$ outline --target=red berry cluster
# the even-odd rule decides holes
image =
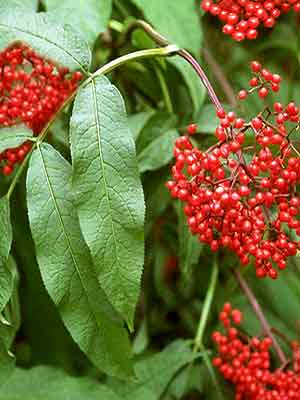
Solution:
[[[235,41],[242,41],[246,39],[252,40],[257,38],[258,34],[258,29],[261,25],[266,28],[273,28],[277,20],[282,13],[286,13],[292,9],[296,12],[300,12],[300,0],[234,0],[202,0],[202,9],[211,14],[218,17],[220,21],[224,23],[223,30],[224,33],[231,36]]]
[[[244,89],[240,91],[238,96],[240,100],[246,99],[248,95],[255,91],[257,91],[260,98],[263,99],[267,97],[270,91],[270,90],[276,93],[280,90],[281,77],[280,75],[271,73],[268,69],[262,68],[261,64],[254,60],[251,64],[251,69],[254,74],[252,78],[250,79],[249,84],[250,88],[248,91]]]
[[[226,303],[220,315],[220,320],[223,324],[225,329],[225,334],[218,332],[213,333],[212,338],[217,346],[218,351],[218,355],[213,361],[214,366],[218,369],[225,379],[235,385],[235,400],[300,400],[300,381],[299,356],[299,347],[296,343],[293,347],[294,360],[292,369],[286,370],[282,367],[271,371],[271,364],[270,349],[272,345],[272,340],[267,337],[260,339],[256,337],[251,338],[247,336],[236,327],[241,323],[242,317],[241,311],[233,310],[230,303]]]
[[[248,122],[231,112],[226,113],[221,108],[217,112],[220,122],[215,133],[217,142],[207,150],[201,150],[193,146],[188,136],[182,136],[175,141],[174,154],[176,161],[172,169],[173,180],[166,184],[172,196],[185,203],[184,211],[192,234],[198,235],[199,241],[209,244],[212,250],[216,251],[221,247],[226,247],[237,254],[242,264],[247,265],[253,258],[258,278],[268,276],[275,279],[279,271],[286,268],[286,261],[289,256],[295,256],[300,246],[300,200],[297,187],[300,181],[300,155],[297,149],[297,142],[293,141],[293,135],[300,130],[300,109],[292,102],[285,107],[279,103],[275,103],[270,110],[267,106],[254,118]],[[252,69],[261,71],[257,93],[261,98],[261,88],[274,84],[279,85],[280,77],[275,74],[266,75],[259,63],[253,62]]]
[[[82,78],[82,74],[78,72],[71,74],[67,68],[57,67],[54,63],[39,56],[35,51],[23,44],[19,44],[0,52],[1,81],[0,79],[0,127],[8,127],[22,123],[27,125],[37,135],[40,133],[45,125],[75,89]],[[13,171],[15,165],[23,160],[30,148],[30,143],[26,143],[18,148],[8,150],[0,155],[0,160],[3,168],[2,170],[5,175],[10,175]]]

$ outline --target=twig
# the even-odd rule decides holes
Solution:
[[[217,258],[216,256],[214,261],[209,286],[206,295],[198,327],[197,332],[195,339],[194,351],[197,351],[203,347],[203,337],[207,322],[212,303],[215,291],[218,278],[218,265]]]
[[[222,390],[219,385],[214,369],[205,347],[203,344],[203,338],[209,314],[211,309],[212,303],[216,288],[218,277],[218,265],[217,256],[215,256],[211,277],[209,285],[204,302],[202,311],[196,335],[194,342],[194,352],[201,351],[203,356],[204,362],[205,363],[212,380],[216,388],[219,398],[224,399],[223,395]]]
[[[250,288],[247,283],[238,270],[235,269],[233,272],[241,288],[245,294],[248,300],[260,322],[264,331],[265,335],[271,338],[273,346],[282,364],[286,364],[287,360],[284,353],[272,332],[272,329],[265,317],[263,312],[254,294]]]
[[[202,68],[197,61],[188,51],[182,49],[177,52],[177,54],[186,60],[194,69],[200,78],[203,84],[207,90],[209,96],[212,102],[217,109],[222,109],[222,105],[215,92],[210,82]],[[146,22],[142,20],[137,20],[130,24],[127,29],[122,36],[118,45],[120,46],[128,40],[133,31],[139,28],[143,29],[154,41],[154,42],[160,46],[167,46],[171,43],[163,36],[153,29],[151,25]]]
[[[210,82],[202,68],[198,62],[190,53],[183,49],[178,52],[178,53],[181,57],[185,59],[194,69],[200,78],[203,84],[207,90],[209,96],[212,102],[218,110],[223,108],[220,101],[217,96]]]

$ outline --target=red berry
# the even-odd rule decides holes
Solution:
[[[269,92],[267,88],[266,87],[262,87],[259,91],[258,94],[259,92],[259,97],[262,98],[268,97],[267,96]]]
[[[189,135],[194,135],[197,131],[198,127],[197,124],[190,124],[189,126],[188,124],[187,130]]]
[[[241,90],[238,95],[238,98],[241,100],[243,100],[247,98],[248,94],[249,93],[245,90]]]

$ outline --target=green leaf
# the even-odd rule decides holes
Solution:
[[[149,337],[147,325],[147,321],[145,319],[142,323],[136,336],[133,343],[133,353],[136,355],[143,353],[145,351],[149,344]]]
[[[1,270],[0,277],[0,307],[1,305],[0,312],[0,386],[7,381],[7,379],[14,369],[15,359],[13,355],[10,351],[17,332],[20,326],[20,313],[18,297],[18,287],[19,277],[14,259],[10,256],[7,262],[3,267],[7,267],[4,274]]]
[[[198,238],[191,233],[186,220],[186,217],[183,211],[182,204],[178,202],[176,205],[176,209],[178,216],[178,224],[179,251],[180,268],[182,272],[185,277],[191,276],[193,266],[198,263],[201,252],[202,252],[203,246],[199,241]]]
[[[178,340],[172,343],[161,352],[136,363],[135,368],[136,375],[138,379],[137,383],[124,385],[115,381],[113,382],[112,389],[121,397],[125,400],[159,400],[175,374],[183,367],[194,360],[199,357],[199,354],[193,353],[189,342],[182,340]]]
[[[216,129],[220,122],[216,114],[216,109],[214,105],[210,104],[206,104],[202,109],[199,117],[197,121],[196,120],[198,127],[198,131],[204,133],[209,133],[214,134]]]
[[[22,305],[22,333],[26,339],[26,344],[30,349],[30,362],[34,365],[46,364],[49,365],[55,365],[71,372],[74,367],[74,359],[78,364],[81,360],[86,358],[74,341],[65,327],[61,319],[58,311],[45,289],[40,273],[36,258],[34,244],[29,225],[26,198],[26,179],[23,175],[20,182],[16,188],[12,197],[12,219],[14,243],[13,244],[13,253],[16,258],[22,279],[22,283],[20,289],[20,302]]]
[[[0,9],[6,9],[10,8],[12,9],[21,8],[26,10],[35,11],[37,10],[38,2],[38,0],[8,0],[10,1],[4,0],[0,0]]]
[[[0,153],[8,149],[17,147],[19,146],[31,138],[33,135],[32,131],[30,129],[23,125],[19,125],[15,126],[6,128],[1,128],[0,131]]]
[[[13,356],[9,353],[4,343],[0,337],[0,400],[1,398],[2,386],[7,380],[12,372],[14,368],[15,360]],[[3,399],[4,400],[4,396]]]
[[[72,377],[60,370],[52,367],[40,366],[28,370],[16,368],[12,375],[0,390],[0,400],[70,400],[68,399],[77,400],[120,400],[118,396],[112,392],[109,388],[89,378],[80,378]]]
[[[140,172],[143,173],[147,171],[151,171],[156,170],[168,164],[172,160],[173,156],[173,149],[174,143],[176,139],[179,135],[176,130],[171,130],[166,132],[162,132],[162,135],[153,141],[139,153],[138,158]]]
[[[299,52],[299,41],[295,40],[294,32],[297,28],[294,23],[291,24],[288,23],[284,24],[276,24],[271,36],[265,41],[261,41],[257,47],[257,51],[264,53],[268,50],[273,49],[277,51],[287,50],[291,52],[293,56],[297,57]]]
[[[293,270],[293,266],[289,265],[288,269],[280,273],[279,278],[273,281],[273,280],[266,279],[262,280],[261,285],[256,285],[255,275],[253,277],[251,283],[251,287],[254,287],[254,291],[265,305],[263,308],[267,308],[274,313],[280,322],[285,324],[285,330],[289,329],[293,332],[298,330],[297,327],[299,319],[299,309],[300,305],[299,294],[300,288],[299,273],[297,269]],[[272,301],[275,297],[280,299],[280,301]],[[295,257],[293,261],[297,261],[297,257]],[[275,324],[274,327],[278,327],[278,324]]]
[[[203,105],[204,101],[206,97],[206,90],[192,66],[190,65],[184,60],[181,58],[177,57],[168,60],[168,62],[172,64],[180,73],[188,89],[190,97],[192,101],[193,107],[193,118],[196,119],[199,117],[199,113]]]
[[[200,394],[203,390],[203,382],[202,371],[203,365],[195,364],[190,364],[176,375],[176,376],[172,382],[168,391],[172,394],[172,396],[179,400],[183,398],[185,394],[187,394],[191,391],[198,391]]]
[[[61,26],[55,23],[51,17],[46,13],[25,13],[19,10],[10,10],[8,11],[0,10],[0,49],[2,50],[12,44],[13,42],[20,41],[24,42],[33,48],[41,55],[72,69],[81,69],[86,72],[90,66],[91,58],[91,54],[87,43],[69,25]]]
[[[169,168],[165,168],[164,170],[160,170],[145,176],[144,188],[146,204],[146,214],[145,233],[146,237],[147,237],[156,221],[157,218],[162,215],[168,206],[171,200],[170,194],[165,185],[165,184],[170,178],[170,173]]]
[[[146,111],[144,112],[143,112],[131,115],[128,118],[128,124],[131,131],[134,139],[136,142],[142,130],[147,123],[150,118],[154,115],[154,111]]]
[[[127,377],[131,372],[129,359],[130,353],[128,337],[121,321],[107,300],[100,286],[88,249],[83,240],[75,207],[71,184],[72,174],[71,166],[49,145],[44,145],[39,147],[34,153],[31,159],[27,180],[27,194],[29,218],[36,249],[37,258],[45,286],[58,309],[67,328],[78,345],[97,367],[109,374],[121,377]]]
[[[188,49],[197,54],[200,49],[202,37],[202,32],[195,6],[194,0],[177,1],[171,0],[151,0],[131,0],[135,5],[139,7],[144,14],[147,20],[162,34],[169,40],[182,47]]]
[[[12,230],[10,216],[10,208],[9,201],[7,197],[2,197],[0,200],[0,239],[1,237],[0,244],[0,266],[6,263],[10,251],[12,240]]]
[[[84,237],[91,251],[97,270],[98,278],[109,300],[132,329],[135,307],[138,299],[144,258],[144,198],[138,170],[133,139],[127,124],[124,102],[118,90],[105,77],[98,77],[78,92],[75,102],[71,122],[71,147],[73,162],[73,186],[75,191],[80,223]]]
[[[107,27],[112,10],[112,0],[79,0],[74,2],[73,0],[44,0],[44,3],[48,11],[52,12],[53,11],[59,21],[69,24],[78,29],[89,42],[92,46],[99,34],[105,31]]]
[[[151,116],[140,133],[136,143],[138,155],[140,153],[156,139],[160,137],[163,133],[167,131],[172,130],[176,127],[177,119],[176,115],[165,112],[158,112]]]
[[[14,265],[14,261],[12,257],[9,257],[6,263],[0,265],[0,313],[1,313],[7,304],[12,295],[14,287],[14,278],[13,271],[15,267]]]
[[[12,261],[8,261],[10,251],[12,242],[12,229],[10,217],[10,208],[9,201],[6,196],[0,199],[0,261],[0,314],[8,302],[12,294],[13,290],[13,278],[11,269],[12,265]]]

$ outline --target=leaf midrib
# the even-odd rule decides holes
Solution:
[[[103,157],[103,153],[100,134],[100,119],[97,104],[96,89],[94,79],[91,80],[93,99],[93,103],[95,119],[95,123],[97,138],[100,160],[101,168],[103,172],[104,187],[107,200],[108,200],[109,213],[109,217],[111,224],[112,234],[113,238],[116,257],[118,268],[119,269],[121,268],[121,264],[119,259],[119,255],[116,237],[112,215],[112,211],[111,202],[109,194],[107,181],[106,177],[105,166]],[[120,282],[120,286],[124,287],[123,286],[122,282]]]
[[[45,162],[40,146],[38,146],[38,150],[40,154],[43,166],[44,171],[49,189],[52,200],[59,218],[60,223],[70,251],[71,255],[75,268],[76,271],[79,277],[81,284],[83,288],[90,307],[91,312],[97,324],[100,329],[102,328],[99,324],[98,319],[93,309],[93,307],[90,299],[89,292],[86,287],[84,282],[84,278],[83,278],[75,256],[73,250],[71,243],[67,234],[67,232],[56,200],[53,189],[51,184],[49,175],[47,171]],[[98,280],[96,279],[96,280],[98,284]]]

